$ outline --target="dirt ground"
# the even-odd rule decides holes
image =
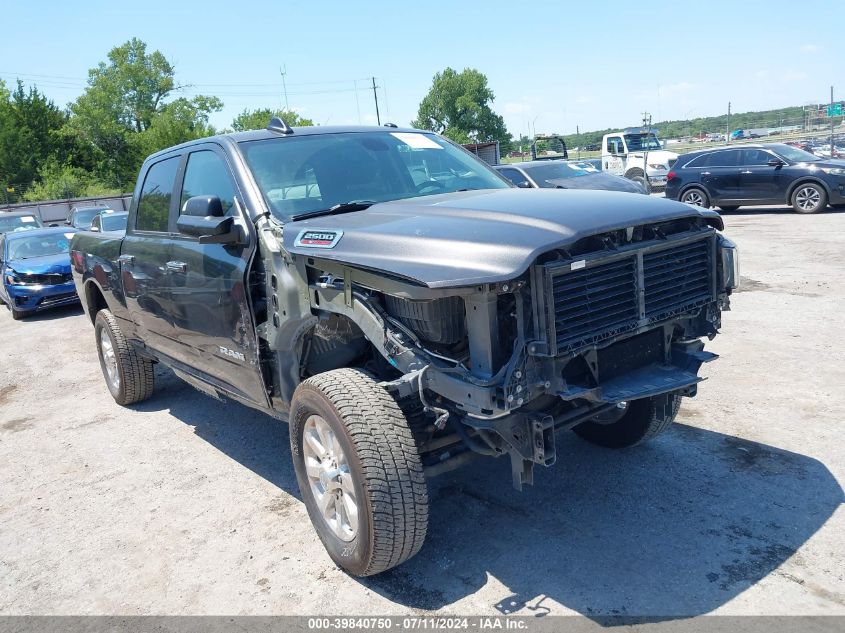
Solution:
[[[677,425],[651,444],[622,452],[597,449],[568,433],[559,435],[557,465],[535,472],[535,486],[521,493],[512,490],[507,460],[482,460],[431,481],[432,516],[428,541],[417,557],[389,573],[366,580],[353,579],[335,568],[318,541],[301,503],[290,459],[286,425],[236,404],[218,404],[159,368],[155,396],[129,410],[116,406],[106,390],[96,357],[92,326],[78,309],[63,309],[17,323],[0,309],[0,614],[393,614],[434,611],[455,614],[693,615],[714,612],[729,614],[845,614],[845,517],[842,484],[845,474],[845,351],[845,212],[802,217],[784,208],[727,213],[727,234],[741,246],[743,284],[723,322],[723,333],[707,347],[722,357],[704,368],[707,377],[695,399],[685,399]]]

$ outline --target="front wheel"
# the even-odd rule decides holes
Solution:
[[[13,320],[22,320],[32,315],[36,312],[32,310],[18,310],[10,306],[10,308]]]
[[[312,523],[328,553],[335,563],[350,573],[359,576],[374,575],[401,564],[419,551],[426,536],[428,517],[428,495],[423,468],[410,426],[398,403],[368,373],[357,369],[338,369],[314,376],[300,384],[293,397],[290,419],[290,441],[297,481]]]
[[[810,214],[815,213],[823,209],[827,206],[827,193],[822,186],[812,183],[805,183],[797,187],[792,196],[792,206],[796,212],[804,214]]]
[[[649,440],[664,432],[674,421],[680,406],[681,396],[677,394],[668,394],[619,404],[617,410],[576,426],[573,430],[579,437],[597,445],[610,448],[626,448]]]

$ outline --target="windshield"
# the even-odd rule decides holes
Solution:
[[[0,233],[12,232],[20,230],[39,228],[42,226],[41,224],[35,216],[16,216],[4,217],[0,214]]]
[[[20,237],[10,240],[7,247],[9,260],[16,260],[55,255],[69,252],[70,239],[73,233],[53,233],[55,234]]]
[[[128,214],[108,214],[101,216],[101,220],[100,220],[102,231],[116,231],[125,230],[127,225]]]
[[[663,149],[655,134],[626,134],[624,136],[626,143],[629,152],[648,150],[659,150]]]
[[[473,189],[509,188],[508,184],[487,165],[443,138],[428,133],[386,132],[357,132],[294,136],[241,143],[245,157],[272,212],[284,222],[292,217],[328,209],[336,205],[357,201],[378,202]]]
[[[90,228],[93,218],[97,215],[109,209],[103,208],[92,208],[90,209],[82,209],[78,210],[75,219],[75,226],[78,228]]]
[[[545,164],[529,166],[521,166],[524,170],[540,187],[553,188],[556,186],[553,181],[557,180],[575,178],[585,176],[596,170],[589,170],[572,163],[560,162],[551,162]]]
[[[790,162],[815,162],[821,160],[820,158],[810,153],[788,145],[782,144],[775,144],[768,147]]]

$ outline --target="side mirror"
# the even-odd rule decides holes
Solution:
[[[224,215],[221,200],[216,196],[196,196],[187,200],[183,206],[181,214],[184,215],[198,217],[223,217]]]
[[[526,181],[521,181],[516,184],[517,188],[523,188],[527,189],[528,188],[532,188],[532,186],[530,182]]]
[[[768,166],[776,167],[780,167],[784,165],[785,163],[781,160],[776,158],[772,158],[768,160]]]
[[[234,217],[224,217],[221,201],[218,196],[196,196],[188,200],[183,207],[182,212],[177,221],[177,228],[181,234],[197,238],[200,244],[216,243],[221,244],[233,244],[240,241],[240,230],[234,222]]]
[[[96,226],[92,225],[89,230],[92,232],[100,232],[100,229]]]

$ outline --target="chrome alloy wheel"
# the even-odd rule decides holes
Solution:
[[[811,211],[817,208],[820,202],[821,196],[819,191],[814,187],[802,187],[796,192],[795,197],[796,205],[805,211]]]
[[[320,415],[312,415],[306,420],[303,431],[303,455],[311,492],[324,520],[337,537],[346,542],[353,540],[358,533],[359,521],[358,502],[347,458],[335,433],[326,421]]]
[[[110,337],[105,327],[100,330],[100,350],[103,363],[106,373],[106,377],[111,387],[116,391],[120,389],[120,377],[118,369],[118,365],[115,351]]]
[[[697,190],[692,190],[683,195],[683,202],[695,206],[704,206],[704,198],[702,194]]]

